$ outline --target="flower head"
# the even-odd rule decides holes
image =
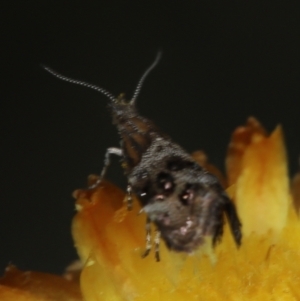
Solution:
[[[229,184],[228,192],[235,202],[243,225],[243,240],[240,248],[236,247],[226,223],[222,242],[213,250],[209,241],[192,254],[170,252],[162,242],[160,246],[161,262],[155,262],[153,253],[142,259],[145,246],[145,216],[139,212],[138,202],[134,201],[134,211],[128,211],[123,201],[125,193],[109,182],[103,182],[95,189],[74,191],[77,212],[72,224],[72,232],[76,247],[84,267],[81,273],[80,285],[75,281],[68,281],[62,277],[34,272],[22,272],[11,266],[7,268],[5,276],[0,279],[0,300],[33,301],[63,300],[78,301],[82,300],[81,292],[85,301],[116,300],[223,300],[300,300],[299,282],[300,278],[300,223],[295,209],[299,209],[300,181],[299,173],[292,182],[293,205],[289,189],[286,155],[281,127],[279,125],[269,136],[255,118],[249,118],[246,125],[236,129],[232,136],[226,160],[227,180],[222,178],[222,186]],[[206,157],[199,151],[192,155],[202,165],[220,177],[220,172],[207,162]],[[89,185],[96,182],[98,177],[90,176]]]
[[[75,242],[81,259],[85,264],[81,277],[81,286],[85,299],[90,301],[99,300],[188,300],[293,300],[300,296],[298,285],[300,274],[300,242],[298,238],[300,233],[299,221],[292,207],[288,184],[286,157],[281,127],[277,127],[269,137],[256,120],[251,118],[245,127],[240,127],[234,132],[230,146],[227,161],[230,187],[229,191],[235,200],[243,226],[244,238],[241,248],[237,249],[226,225],[222,242],[213,251],[209,242],[192,254],[184,254],[169,251],[162,242],[161,247],[161,262],[157,263],[151,255],[146,258],[141,257],[145,244],[145,216],[139,213],[137,201],[132,212],[127,211],[122,201],[125,197],[124,193],[110,183],[102,183],[96,190],[78,190],[73,194],[77,198],[76,207],[78,212],[74,219],[72,230]],[[90,177],[91,182],[96,180]]]

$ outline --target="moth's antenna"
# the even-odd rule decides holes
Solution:
[[[108,97],[111,101],[115,102],[116,101],[116,97],[114,96],[109,92],[103,88],[100,87],[86,82],[70,78],[60,74],[48,67],[42,65],[43,70],[44,69],[59,79],[65,81],[75,84],[79,85],[96,90],[97,91]]]
[[[144,73],[140,79],[138,83],[132,98],[130,102],[130,104],[134,104],[140,92],[144,81],[148,75],[156,66],[161,58],[163,52],[159,51],[156,56],[156,57],[154,61],[151,65]]]

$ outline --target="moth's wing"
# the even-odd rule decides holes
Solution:
[[[238,246],[240,246],[242,237],[241,227],[242,225],[237,214],[237,212],[234,204],[224,192],[222,196],[225,202],[224,206],[224,210],[227,217],[232,234],[237,245]]]

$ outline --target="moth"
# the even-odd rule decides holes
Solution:
[[[142,207],[141,211],[146,213],[147,218],[146,225],[146,249],[143,256],[147,256],[152,248],[151,231],[151,222],[156,225],[156,234],[154,240],[156,261],[160,261],[159,249],[160,237],[164,240],[167,247],[171,250],[190,253],[203,244],[205,236],[211,236],[213,245],[220,241],[223,233],[224,215],[226,215],[232,234],[238,247],[241,243],[241,224],[234,205],[224,190],[216,177],[203,168],[180,146],[172,141],[170,137],[159,130],[153,122],[139,114],[136,108],[136,101],[144,81],[150,72],[157,64],[162,54],[158,53],[154,61],[141,77],[131,100],[127,101],[122,93],[119,97],[113,96],[110,92],[100,87],[81,81],[64,76],[44,66],[46,70],[59,79],[93,89],[105,95],[110,101],[109,106],[111,111],[114,124],[117,128],[121,139],[121,148],[113,147],[108,148],[105,155],[104,166],[96,186],[105,176],[112,155],[120,156],[123,162],[124,171],[128,180],[127,193],[127,200],[128,210],[132,205],[132,192],[137,196]]]

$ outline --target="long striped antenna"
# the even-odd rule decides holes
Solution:
[[[60,74],[57,72],[46,66],[42,66],[45,70],[59,79],[74,84],[80,85],[85,87],[90,88],[97,91],[101,93],[107,97],[112,101],[114,102],[116,101],[116,97],[109,92],[103,88],[86,82],[79,80],[70,78]]]
[[[107,97],[113,102],[117,102],[117,98],[104,88],[79,80],[70,78],[61,74],[46,66],[42,65],[42,68],[57,78],[64,81],[74,84],[80,85],[97,91],[101,93]],[[138,83],[132,98],[130,101],[130,105],[134,105],[137,98],[141,90],[143,84],[146,78],[151,71],[155,68],[158,63],[160,59],[162,54],[160,50],[157,54],[155,59],[153,63],[149,66],[140,79]]]
[[[162,54],[162,53],[160,50],[157,54],[155,59],[153,63],[149,66],[140,79],[138,83],[132,98],[130,101],[130,104],[134,104],[141,90],[143,84],[145,80],[148,75],[156,66],[161,58]]]

